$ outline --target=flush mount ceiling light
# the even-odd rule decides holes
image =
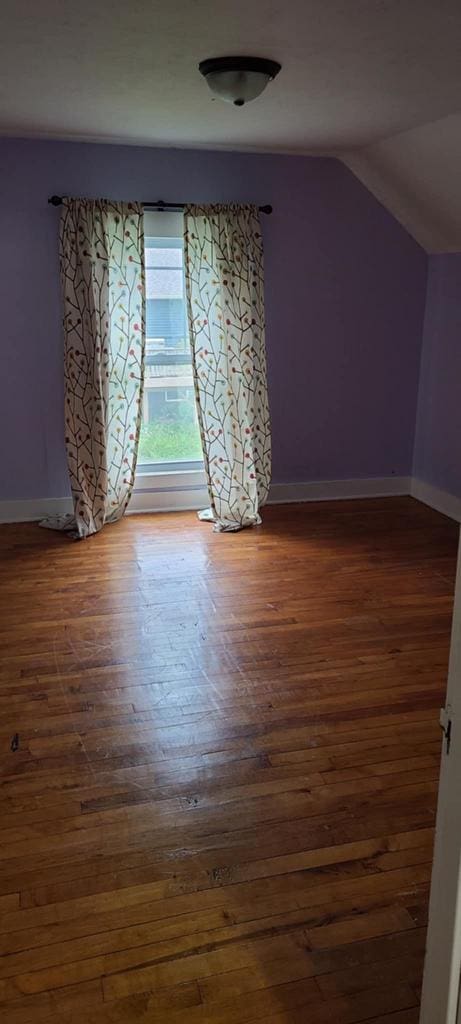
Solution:
[[[199,71],[204,76],[211,91],[217,96],[224,100],[237,106],[242,106],[260,95],[271,80],[275,78],[282,66],[274,61],[262,58],[248,57],[223,57],[207,59],[199,63]]]

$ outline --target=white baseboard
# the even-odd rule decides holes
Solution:
[[[209,505],[209,500],[207,488],[202,486],[198,486],[187,489],[182,488],[150,491],[146,490],[140,491],[134,491],[127,511],[128,515],[144,513],[196,510],[203,509]]]
[[[450,493],[433,486],[413,476],[411,483],[411,495],[418,500],[437,511],[442,513],[456,521],[461,523],[461,499]]]
[[[271,485],[268,503],[273,504],[374,497],[410,494],[411,479],[407,477],[386,477]],[[208,493],[203,481],[203,474],[184,474],[175,481],[164,473],[152,487],[152,479],[138,477],[127,514],[181,510],[197,510],[208,506]],[[9,501],[0,502],[0,523],[8,523],[34,521],[50,516],[72,512],[72,502],[70,497],[65,498]]]
[[[198,510],[204,508],[209,504],[207,488],[198,487],[189,489],[149,491],[134,492],[127,513],[128,515],[141,513]],[[73,513],[73,504],[71,498],[53,499],[21,500],[0,502],[0,524],[36,521],[52,516]]]
[[[344,500],[344,499],[406,495],[410,493],[411,477],[393,476],[378,478],[360,478],[339,480],[319,481],[289,484],[271,484],[268,503],[271,504],[318,501],[325,500]]]
[[[19,522],[36,521],[51,516],[64,514],[72,512],[72,498],[41,499],[30,499],[0,502],[0,523],[3,524]]]
[[[133,514],[147,512],[164,512],[184,510],[198,510],[206,507],[209,503],[205,472],[203,468],[197,469],[189,469],[177,471],[166,470],[162,472],[141,472],[137,474],[133,491],[127,514]]]
[[[461,523],[461,499],[415,477],[391,477],[337,480],[286,484],[273,484],[270,489],[268,504],[278,504],[393,496],[410,494],[417,500]],[[182,510],[197,510],[208,506],[208,495],[202,479],[197,478],[192,484],[182,478],[177,486],[162,478],[162,486],[153,488],[145,481],[137,484],[127,514],[164,512]],[[55,515],[72,512],[72,499],[66,498],[8,501],[0,502],[0,524],[33,521]]]

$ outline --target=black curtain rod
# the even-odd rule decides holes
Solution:
[[[142,207],[158,210],[174,209],[178,210],[183,209],[186,204],[182,203],[176,203],[164,202],[162,199],[154,202],[145,202],[141,203]],[[48,199],[48,203],[56,207],[61,205],[64,197],[53,195]],[[268,215],[272,213],[272,206],[269,204],[258,206],[259,211]]]

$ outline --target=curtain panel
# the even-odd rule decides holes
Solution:
[[[267,499],[271,470],[271,440],[267,385],[265,342],[263,253],[259,213],[255,205],[185,206],[185,269],[189,324],[197,408],[211,508],[200,516],[214,520],[216,530],[232,531],[261,522],[259,511]]]
[[[60,264],[64,311],[65,421],[65,442],[75,516],[43,524],[69,530],[76,537],[83,538],[100,530],[104,524],[118,520],[128,505],[133,487],[141,419],[145,336],[145,300],[143,210],[140,204],[100,200],[64,199],[60,225]]]

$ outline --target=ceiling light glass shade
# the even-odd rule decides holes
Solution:
[[[240,106],[258,97],[263,91],[270,80],[274,78],[280,69],[280,64],[273,61],[260,58],[229,57],[204,60],[199,66],[199,70],[203,74],[212,93],[227,102]]]
[[[225,101],[241,106],[259,96],[270,80],[270,76],[257,72],[231,71],[208,73],[206,80],[211,92]]]

